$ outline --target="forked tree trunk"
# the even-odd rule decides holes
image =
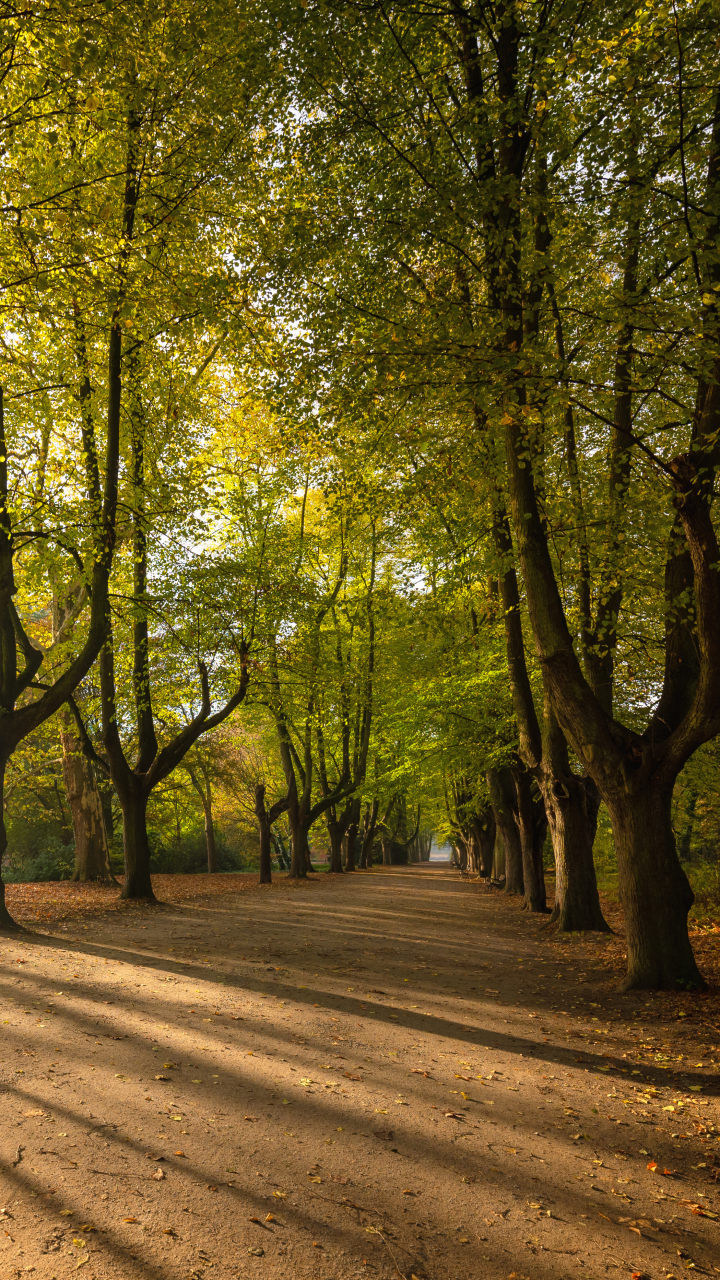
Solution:
[[[624,909],[627,951],[627,973],[624,989],[645,988],[672,990],[704,989],[705,983],[699,972],[688,936],[687,916],[695,897],[678,858],[671,818],[672,789],[649,787],[632,795],[626,791],[620,796],[605,799],[611,819],[619,870],[620,898]]]
[[[66,792],[72,818],[75,842],[75,862],[71,880],[79,882],[90,882],[117,883],[110,866],[109,850],[102,803],[91,764],[83,752],[82,742],[75,733],[60,731],[63,754],[63,774]]]
[[[600,798],[597,788],[591,779],[566,774],[561,780],[543,779],[543,792],[553,846],[556,875],[556,894],[550,920],[560,932],[593,931],[610,932],[600,905],[593,855]]]
[[[156,901],[152,885],[150,871],[150,852],[147,828],[147,796],[138,788],[133,788],[124,795],[119,795],[122,809],[125,864],[125,878],[120,897],[124,899],[144,899]]]

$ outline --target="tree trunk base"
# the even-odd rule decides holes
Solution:
[[[149,892],[147,890],[135,891],[132,886],[124,885],[119,896],[121,900],[144,902],[153,905],[159,905],[158,900],[151,888]]]
[[[702,991],[708,989],[696,963],[688,933],[687,918],[695,897],[677,855],[671,817],[672,787],[666,786],[608,797],[607,803],[611,818],[620,875],[620,899],[624,910],[628,965],[626,977],[620,989],[624,991],[637,990]]]

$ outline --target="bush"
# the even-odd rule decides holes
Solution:
[[[5,883],[27,883],[68,880],[71,876],[74,866],[74,843],[64,844],[57,836],[49,835],[35,850],[24,852],[12,851],[2,872]]]

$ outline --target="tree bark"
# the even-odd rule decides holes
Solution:
[[[272,848],[271,835],[271,825],[269,821],[265,801],[265,788],[264,784],[257,784],[255,791],[255,798],[254,809],[258,821],[260,842],[260,884],[270,884],[272,880],[271,852]]]
[[[554,924],[560,932],[596,931],[609,932],[609,927],[603,915],[598,893],[593,854],[600,798],[597,788],[590,777],[581,778],[571,772],[559,779],[543,778],[543,794],[552,837],[556,876],[555,900],[549,923]]]
[[[532,787],[533,779],[530,773],[521,765],[513,771],[517,798],[517,819],[522,859],[525,908],[533,912],[544,913],[547,909],[543,862],[543,846],[548,824],[542,795],[533,795]]]
[[[342,846],[343,836],[338,823],[331,819],[327,819],[327,827],[330,839],[330,858],[329,871],[332,873],[343,873]]]
[[[687,915],[695,897],[678,858],[671,818],[672,789],[649,786],[606,801],[611,817],[620,877],[620,896],[624,908],[628,962],[625,989],[646,988],[672,990],[705,988],[698,970],[687,932]]]
[[[217,859],[216,842],[211,800],[209,797],[207,803],[203,803],[207,857],[208,873],[211,874],[217,872]]]
[[[372,848],[374,840],[379,809],[379,800],[375,799],[366,805],[360,863],[360,869],[367,869],[372,866]]]
[[[297,811],[296,806],[290,805],[289,812],[291,843],[291,855],[290,878],[306,878],[308,873],[309,850],[308,845],[308,833]]]
[[[4,816],[5,810],[3,802],[6,761],[0,758],[0,868],[6,851],[8,842]],[[0,876],[0,929],[20,932],[23,928],[13,918],[7,909],[5,899],[6,887]]]
[[[523,868],[523,858],[519,831],[516,819],[516,795],[514,782],[511,770],[506,767],[500,770],[490,770],[487,775],[488,788],[497,826],[501,835],[505,852],[505,893],[514,894],[524,894]]]
[[[72,880],[79,882],[99,882],[117,884],[110,865],[109,850],[102,803],[90,761],[85,756],[82,743],[76,734],[64,730],[60,733],[63,752],[63,774],[69,807],[71,812],[75,839],[75,861]]]
[[[360,808],[360,799],[354,799],[352,803],[351,815],[346,837],[347,843],[347,855],[345,868],[348,873],[354,872],[356,868],[355,862],[356,858],[356,844],[359,826]]]
[[[132,784],[119,794],[122,809],[125,864],[125,878],[120,897],[124,899],[143,899],[156,902],[150,875],[150,852],[147,829],[147,807],[148,797],[143,788]]]
[[[496,820],[491,806],[487,806],[486,810],[474,820],[473,825],[477,851],[476,871],[485,879],[491,877],[496,834]]]

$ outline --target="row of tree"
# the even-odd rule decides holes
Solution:
[[[269,724],[275,736],[280,778],[260,780],[254,805],[266,867],[274,822],[287,815],[293,876],[307,873],[309,831],[326,822],[334,871],[353,862],[361,827],[365,861],[378,823],[401,844],[414,832],[418,804],[461,843],[473,865],[487,871],[494,828],[503,834],[507,889],[544,912],[543,844],[549,827],[556,872],[555,916],[561,929],[603,928],[592,852],[600,803],[610,813],[626,920],[629,986],[702,986],[686,929],[692,894],[672,830],[675,780],[720,727],[720,555],[712,516],[720,445],[720,103],[711,5],[541,3],[374,2],[170,3],[161,11],[59,1],[30,11],[7,8],[2,63],[3,416],[0,423],[0,760],[4,769],[51,720],[108,782],[123,814],[126,896],[151,895],[148,806],[203,738],[228,722]]]

